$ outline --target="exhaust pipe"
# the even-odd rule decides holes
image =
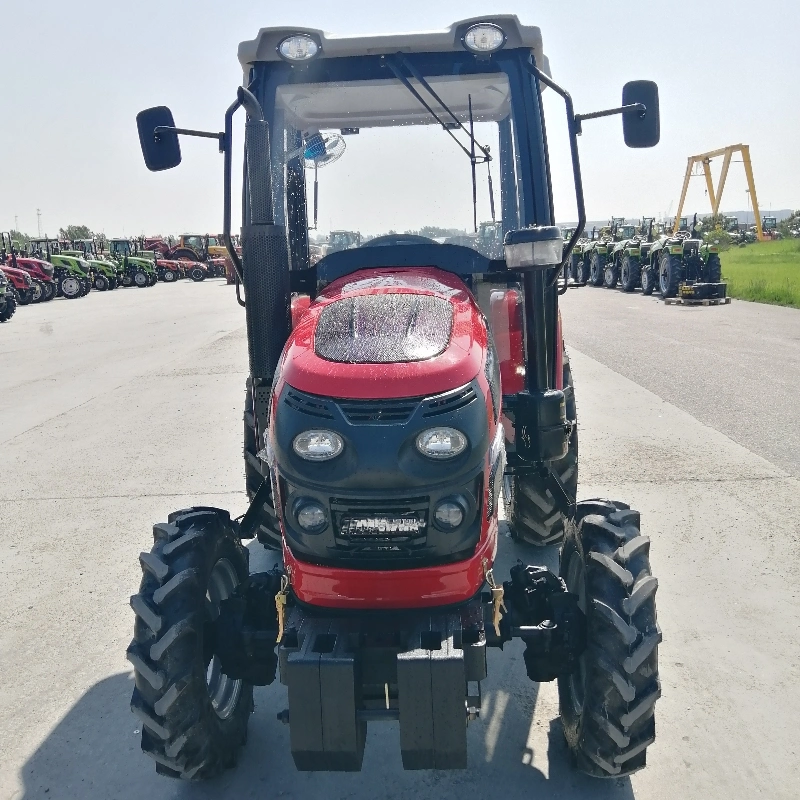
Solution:
[[[250,92],[242,89],[242,102],[248,114],[245,133],[245,144],[250,207],[249,224],[244,224],[242,230],[242,254],[250,368],[251,375],[261,384],[271,384],[284,346],[290,333],[289,259],[285,227],[274,224],[269,135],[269,129],[257,100]]]
[[[263,434],[268,428],[271,387],[279,361],[290,331],[290,304],[289,259],[285,227],[274,224],[269,128],[257,99],[247,89],[240,89],[239,98],[248,115],[245,131],[245,146],[250,207],[249,222],[243,219],[242,236],[242,261],[249,358],[256,426],[256,439],[260,446],[263,441]]]

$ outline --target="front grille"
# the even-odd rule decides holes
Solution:
[[[457,390],[431,398],[425,402],[425,410],[422,415],[425,417],[433,417],[453,412],[466,406],[476,399],[476,394],[471,384]]]
[[[309,395],[290,390],[286,392],[284,399],[284,403],[291,408],[304,414],[318,418],[329,419],[335,419],[328,404],[322,399]]]
[[[337,546],[349,552],[350,556],[368,558],[385,557],[393,553],[408,556],[426,545],[429,507],[429,497],[417,497],[386,501],[366,501],[331,498],[330,505]]]
[[[339,401],[338,406],[350,424],[406,424],[420,403],[420,398],[411,398],[409,399]]]

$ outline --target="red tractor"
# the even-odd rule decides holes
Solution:
[[[0,262],[3,266],[21,270],[28,273],[32,281],[33,286],[25,290],[25,296],[28,302],[45,302],[53,299],[57,293],[57,287],[54,277],[54,269],[52,264],[40,259],[19,256],[16,252],[10,234],[0,233]]]
[[[128,655],[136,674],[131,707],[142,723],[142,746],[161,774],[188,779],[207,779],[235,763],[253,708],[253,686],[282,681],[289,707],[273,709],[288,726],[291,754],[298,770],[360,770],[369,723],[397,721],[403,766],[408,769],[465,769],[469,726],[479,719],[487,649],[522,640],[526,674],[533,682],[558,680],[563,731],[578,768],[597,777],[622,776],[641,768],[655,735],[654,706],[660,694],[654,579],[638,512],[611,499],[577,502],[577,423],[571,370],[563,348],[558,302],[567,289],[564,268],[586,222],[576,138],[584,119],[622,113],[627,144],[652,147],[659,139],[658,92],[648,80],[626,84],[621,108],[584,116],[574,114],[570,96],[550,78],[539,29],[522,25],[514,15],[462,21],[439,33],[346,38],[307,28],[264,28],[238,52],[250,89],[239,88],[220,135],[179,129],[165,106],[143,110],[136,119],[146,164],[154,172],[180,164],[179,134],[213,136],[224,154],[224,238],[244,294],[250,365],[244,412],[244,453],[249,509],[238,521],[221,509],[194,506],[154,526],[154,548],[140,557],[144,577],[131,601],[136,624]],[[502,259],[414,234],[389,234],[310,262],[305,171],[323,165],[330,146],[340,157],[343,137],[371,128],[366,155],[383,128],[395,127],[387,145],[396,156],[407,126],[428,126],[405,144],[412,156],[432,159],[414,173],[430,175],[430,195],[413,182],[422,221],[443,187],[439,161],[416,142],[426,130],[435,143],[455,141],[474,192],[462,194],[462,219],[478,224],[476,167],[498,154],[504,244]],[[541,97],[545,85],[565,100],[580,223],[566,245],[555,225]],[[513,537],[533,545],[561,544],[560,571],[519,563],[503,583],[492,572],[497,552],[509,540],[499,536],[501,495]],[[242,106],[246,111],[242,258],[231,241],[232,117]],[[395,196],[368,167],[369,191],[347,193],[335,210],[362,200],[370,213]],[[255,539],[280,553],[280,564],[269,572],[250,574],[245,540]]]

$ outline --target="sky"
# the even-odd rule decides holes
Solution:
[[[651,79],[660,86],[662,139],[654,150],[627,150],[618,117],[586,123],[580,142],[588,219],[669,215],[675,212],[688,156],[736,143],[749,143],[761,209],[800,208],[800,95],[798,34],[800,7],[795,0],[776,0],[759,7],[743,0],[698,0],[690,5],[666,6],[634,0],[573,0],[482,2],[471,0],[404,0],[402,5],[351,0],[290,3],[195,0],[142,0],[126,4],[104,1],[5,0],[3,16],[4,43],[0,58],[0,85],[4,111],[0,128],[0,227],[36,234],[39,208],[42,232],[52,235],[68,224],[82,224],[110,236],[220,230],[222,213],[222,158],[211,141],[182,139],[183,165],[167,173],[149,173],[143,164],[135,126],[135,113],[152,105],[169,104],[180,126],[217,130],[241,80],[236,47],[266,25],[303,25],[341,34],[443,29],[460,19],[492,13],[516,13],[524,24],[540,26],[554,79],[571,92],[578,113],[619,105],[622,85],[630,79]],[[409,136],[401,159],[387,159],[386,145],[355,137],[343,159],[321,172],[320,228],[357,227],[366,232],[414,227],[420,224],[468,226],[471,220],[468,165],[440,136],[424,145]],[[551,91],[545,99],[557,218],[574,219],[575,210],[563,107]],[[722,209],[739,210],[748,207],[742,164],[732,164]],[[685,212],[709,212],[703,179],[693,178]],[[238,120],[234,164],[241,160],[242,118]],[[484,177],[480,193],[482,219],[489,213]],[[459,198],[458,209],[443,198],[451,193]],[[432,191],[427,162],[437,169]],[[424,150],[427,161],[409,157]],[[372,192],[380,184],[380,201]]]

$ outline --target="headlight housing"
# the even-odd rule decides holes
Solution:
[[[468,508],[466,501],[460,496],[446,498],[437,504],[434,510],[433,517],[433,522],[436,528],[445,532],[451,531],[461,526],[465,519]]]
[[[416,437],[416,448],[422,455],[435,460],[445,460],[454,458],[464,452],[468,443],[466,436],[461,432],[453,428],[447,427],[428,428]]]
[[[294,504],[293,510],[299,526],[304,532],[313,534],[320,533],[328,526],[327,514],[321,504],[314,500],[304,498],[300,498]]]
[[[337,433],[327,430],[308,430],[296,436],[293,442],[293,448],[295,453],[305,460],[321,462],[330,460],[338,456],[344,450],[344,443],[341,437]]]
[[[470,27],[464,35],[462,42],[466,49],[476,54],[489,54],[500,50],[504,45],[506,41],[506,37],[502,29],[497,25],[490,23],[479,23]]]

